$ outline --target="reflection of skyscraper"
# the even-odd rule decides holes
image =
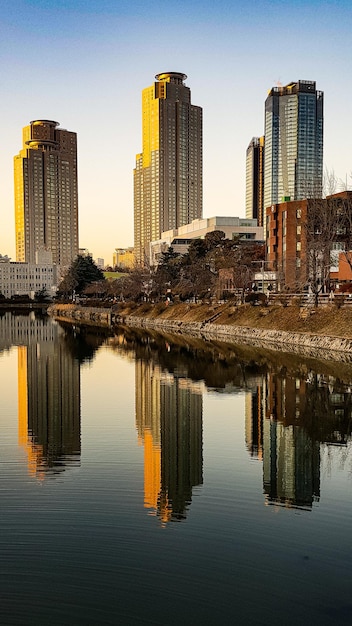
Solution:
[[[163,372],[159,367],[149,362],[136,361],[136,423],[139,436],[144,445],[145,487],[145,507],[154,510],[164,522],[175,520],[184,519],[192,497],[192,487],[202,483],[202,397],[199,386],[188,379]]]
[[[41,250],[50,250],[54,265],[68,266],[78,253],[78,202],[77,179],[77,146],[76,133],[57,128],[58,123],[50,120],[35,120],[23,129],[23,148],[14,160],[15,174],[16,261],[36,263],[36,253]]]
[[[254,391],[246,393],[245,404],[245,435],[247,448],[250,455],[259,459],[262,459],[263,451],[263,412],[261,387],[259,387]]]
[[[320,442],[311,437],[302,423],[296,423],[296,419],[300,414],[300,405],[304,395],[305,381],[293,378],[286,378],[268,373],[266,383],[266,413],[263,425],[263,473],[264,491],[267,497],[267,502],[293,507],[311,508],[313,501],[319,499],[320,491]]]
[[[184,83],[186,75],[176,72],[166,72],[157,75],[155,84],[143,90],[142,101],[142,119],[143,151],[136,158],[136,166],[134,172],[134,244],[136,259],[142,265],[149,256],[149,243],[160,238],[161,233],[189,223],[193,220],[202,216],[202,108],[191,104],[190,90]]]
[[[28,317],[20,316],[18,320],[22,335],[27,322],[27,345],[20,345],[18,349],[18,402],[19,442],[27,451],[29,472],[43,477],[47,471],[54,473],[60,472],[68,466],[78,464],[80,457],[80,379],[79,362],[75,360],[66,348],[58,326],[37,322],[41,327],[39,335],[35,333],[36,324]],[[45,341],[45,327],[48,331],[48,341]],[[53,328],[56,329],[54,343],[53,338]]]

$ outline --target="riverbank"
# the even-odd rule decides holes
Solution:
[[[237,306],[230,304],[179,304],[166,306],[166,303],[148,304],[123,303],[108,309],[82,307],[75,305],[53,305],[48,309],[48,313],[59,319],[71,320],[76,323],[91,324],[114,327],[121,325],[200,337],[211,340],[218,340],[235,343],[245,343],[260,346],[267,345],[272,349],[318,356],[322,358],[335,358],[336,354],[352,355],[352,312],[349,307],[338,307],[331,305],[318,308],[301,308],[297,306],[273,306],[263,307],[247,305]]]

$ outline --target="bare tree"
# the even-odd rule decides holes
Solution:
[[[330,292],[330,270],[332,263],[332,252],[338,243],[340,243],[345,235],[345,218],[340,204],[334,197],[325,199],[313,199],[307,201],[307,214],[305,222],[305,234],[304,259],[307,282],[314,297],[316,306],[318,303],[318,297],[321,292]]]

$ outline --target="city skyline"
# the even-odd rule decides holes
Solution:
[[[16,1],[3,8],[0,26],[3,87],[0,105],[2,125],[2,148],[0,152],[0,253],[15,257],[14,207],[12,158],[18,151],[22,127],[31,119],[55,119],[78,134],[78,156],[80,245],[89,249],[95,258],[102,257],[109,263],[116,247],[128,247],[133,243],[133,171],[136,148],[141,145],[140,92],[156,72],[179,68],[187,74],[193,101],[203,107],[204,166],[203,171],[203,216],[208,217],[215,214],[245,216],[245,154],[250,138],[263,134],[263,106],[269,90],[277,84],[287,84],[293,80],[314,80],[324,92],[324,165],[351,187],[348,120],[351,85],[336,76],[348,76],[349,34],[352,24],[352,7],[346,2],[296,1],[286,5],[281,2],[245,3],[235,2],[230,6],[221,0],[216,6],[196,1],[173,3],[76,2]],[[170,45],[170,32],[164,24],[183,24],[175,33],[177,45]],[[296,26],[300,38],[286,36]],[[57,29],[58,22],[65,24],[65,29]],[[23,90],[28,79],[30,88]]]

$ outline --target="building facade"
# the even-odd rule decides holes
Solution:
[[[53,263],[62,267],[67,267],[78,254],[78,201],[77,178],[77,142],[76,133],[57,128],[58,122],[47,120],[35,120],[23,129],[23,147],[14,159],[15,193],[16,261],[34,264],[37,250],[49,250],[52,254]]]
[[[270,91],[265,103],[265,138],[264,161],[264,208],[280,202],[285,198],[292,201],[312,197],[321,197],[322,193],[323,165],[323,92],[317,90],[315,82],[302,80],[283,86],[273,87]]]
[[[263,211],[264,201],[264,136],[260,137],[253,137],[246,151],[246,218],[251,219],[256,219],[259,226],[263,226],[264,210]]]
[[[144,265],[149,259],[149,243],[160,238],[162,232],[190,223],[194,219],[202,217],[202,110],[199,106],[191,105],[191,91],[184,83],[187,75],[177,72],[167,72],[156,75],[156,82],[142,91],[142,153],[137,155],[134,173],[134,245],[137,264]]]
[[[0,293],[7,298],[11,298],[14,295],[27,295],[33,299],[35,293],[44,290],[51,296],[55,295],[56,291],[57,279],[56,267],[51,264],[46,263],[31,263],[11,262],[9,257],[0,255]]]
[[[266,209],[266,254],[268,270],[276,273],[277,284],[295,290],[301,291],[309,283],[321,283],[324,292],[323,284],[329,284],[331,280],[338,281],[347,280],[346,267],[343,261],[347,262],[348,254],[348,243],[351,239],[352,192],[347,191],[334,194],[324,199],[309,199],[274,204]]]
[[[133,269],[135,262],[134,247],[129,247],[127,248],[116,248],[113,254],[113,267],[117,267],[125,269]]]
[[[184,225],[176,229],[164,232],[159,240],[151,242],[150,247],[150,262],[152,266],[157,265],[161,254],[171,246],[176,253],[183,254],[187,254],[189,245],[193,239],[204,239],[205,235],[214,231],[221,231],[225,233],[225,238],[233,240],[238,237],[239,239],[249,241],[264,241],[263,227],[257,227],[257,221],[253,219],[234,217],[226,217],[216,216],[216,217],[196,219],[189,224]]]

